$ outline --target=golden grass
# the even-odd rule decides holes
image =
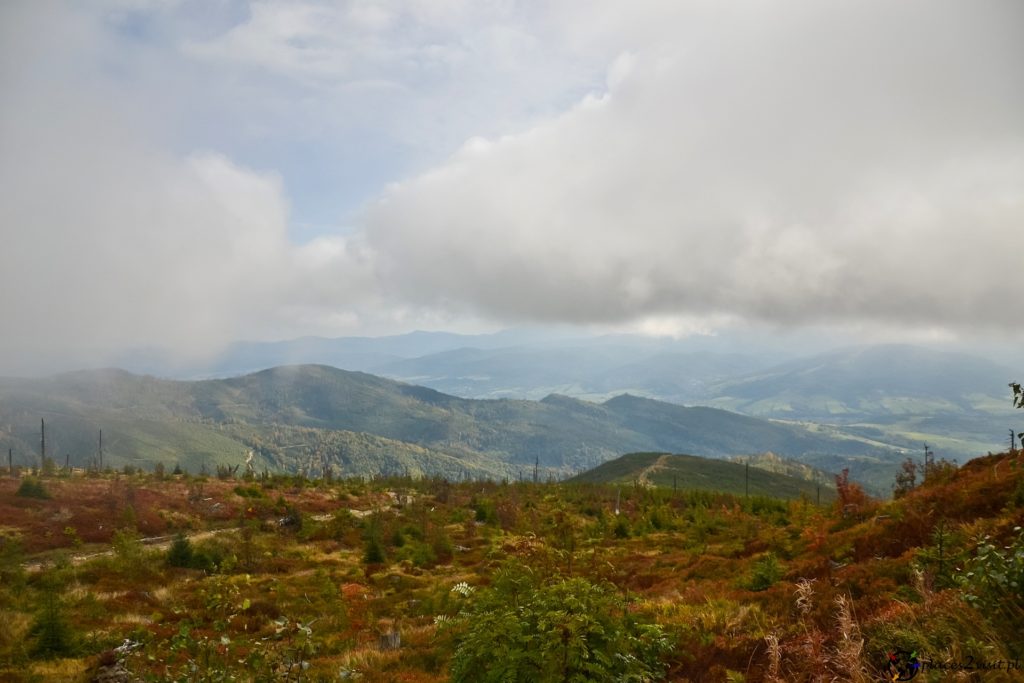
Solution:
[[[134,625],[139,626],[147,626],[153,623],[152,616],[133,613],[126,613],[113,616],[112,622],[118,624]]]
[[[80,683],[85,680],[85,676],[89,669],[88,659],[80,658],[75,659],[61,659],[34,663],[31,668],[31,673],[50,683]]]
[[[131,576],[104,561],[81,569],[49,566],[43,571],[60,579],[67,616],[83,642],[106,648],[141,629],[154,635],[146,651],[129,660],[137,674],[158,672],[145,656],[160,657],[182,628],[189,637],[209,640],[226,667],[233,667],[256,646],[280,659],[306,641],[296,625],[312,624],[310,672],[334,680],[343,668],[362,674],[361,682],[435,683],[445,679],[452,638],[435,628],[434,615],[455,613],[462,603],[448,593],[460,581],[483,590],[504,561],[534,566],[539,574],[567,572],[565,542],[552,527],[555,513],[564,511],[577,533],[572,575],[614,583],[630,601],[629,613],[652,619],[680,638],[667,680],[817,680],[866,681],[866,668],[876,666],[876,650],[899,637],[914,642],[941,627],[943,636],[924,641],[934,655],[953,659],[977,650],[967,635],[1002,657],[997,633],[984,631],[973,611],[965,611],[954,591],[940,590],[908,568],[919,542],[906,541],[903,553],[874,559],[914,518],[910,512],[936,501],[984,511],[958,522],[963,539],[1008,528],[1022,520],[1020,514],[980,507],[991,499],[1004,500],[1015,483],[998,481],[999,491],[921,489],[892,507],[904,517],[853,520],[831,533],[828,526],[838,521],[827,512],[757,517],[737,505],[719,510],[654,503],[673,529],[618,539],[609,532],[607,507],[602,528],[594,516],[578,514],[572,506],[599,505],[570,489],[496,489],[489,492],[499,503],[527,504],[509,530],[473,524],[468,487],[452,487],[447,498],[421,517],[419,508],[386,511],[380,521],[385,540],[397,529],[423,528],[427,541],[406,532],[406,544],[427,543],[436,533],[447,532],[453,545],[471,547],[446,565],[414,567],[409,559],[388,564],[367,577],[357,527],[342,542],[276,528],[271,522],[254,528],[252,575],[237,574],[238,565],[211,576],[196,570],[167,570],[155,550],[146,559],[154,571]],[[62,660],[34,667],[14,664],[27,658],[25,636],[37,605],[39,579],[31,578],[17,609],[5,604],[0,612],[0,680],[84,680],[86,660]],[[340,482],[332,491],[291,491],[285,497],[305,514],[318,514],[338,496],[347,506],[375,508],[384,496]],[[741,585],[758,555],[769,550],[784,558],[788,574],[768,590],[752,593]],[[225,554],[240,554],[240,538],[196,518],[200,529],[192,541],[219,536],[209,547]],[[623,514],[636,524],[644,515],[643,501],[657,492],[639,491],[623,503]],[[380,651],[377,636],[392,627],[402,632],[401,650]],[[232,496],[233,484],[210,481],[206,496]],[[78,482],[65,482],[60,491],[85,503],[84,490],[73,496]],[[189,514],[183,497],[175,503],[181,514]],[[57,537],[64,527],[49,520]],[[220,646],[220,635],[229,636],[230,645]]]

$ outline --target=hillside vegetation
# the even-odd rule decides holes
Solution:
[[[98,459],[98,432],[104,430],[104,464],[152,467],[157,462],[212,472],[217,464],[240,465],[253,453],[252,469],[312,473],[332,470],[335,476],[398,474],[519,478],[539,461],[544,477],[570,475],[627,452],[671,451],[718,457],[771,451],[796,458],[822,460],[821,469],[837,470],[848,464],[856,474],[864,463],[878,463],[888,481],[899,455],[882,443],[826,431],[743,416],[712,408],[691,408],[625,395],[597,404],[552,394],[541,401],[461,399],[426,388],[324,366],[289,366],[229,379],[189,382],[162,380],[114,370],[71,373],[43,380],[0,380],[0,447],[13,448],[22,465],[31,463],[39,451],[39,419],[47,419],[49,456],[84,468]]]
[[[834,498],[834,488],[830,486],[823,491],[820,484],[808,479],[765,470],[755,465],[749,468],[740,463],[679,454],[653,453],[632,453],[602,464],[593,469],[571,478],[569,482],[655,486],[673,489],[715,491],[730,493],[736,495],[751,495],[787,499],[805,498],[816,501],[820,496],[826,503]]]
[[[1024,623],[1024,460],[1016,453],[980,458],[960,468],[937,464],[925,483],[888,504],[871,501],[849,480],[838,481],[835,504],[643,485],[453,482],[438,478],[312,481],[299,477],[198,478],[192,476],[112,475],[0,478],[0,678],[12,681],[80,681],[114,673],[147,681],[274,680],[393,682],[606,680],[744,682],[894,680],[916,660],[925,681],[945,680],[952,669],[984,681],[1018,681]]]
[[[1006,401],[1005,382],[1013,371],[991,360],[967,354],[898,344],[850,347],[821,352],[819,346],[763,344],[744,336],[673,340],[621,335],[556,339],[515,331],[491,335],[460,335],[421,333],[380,338],[300,339],[282,342],[234,344],[212,365],[188,369],[155,358],[125,357],[122,362],[139,371],[186,378],[235,375],[287,363],[318,363],[385,376],[466,398],[509,398],[537,400],[554,393],[600,402],[625,393],[686,405],[708,405],[757,417],[824,424],[847,436],[869,439],[917,452],[926,440],[946,457],[963,460],[1005,447],[1002,436],[1013,421]]]

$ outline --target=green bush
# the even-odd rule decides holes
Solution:
[[[113,556],[110,560],[110,566],[123,576],[135,579],[141,579],[153,576],[158,570],[151,560],[151,552],[143,545],[139,536],[136,532],[124,528],[115,532],[112,540]]]
[[[1013,529],[1016,535],[1010,544],[999,548],[988,535],[981,539],[973,557],[966,560],[963,568],[957,571],[954,581],[961,587],[965,600],[976,607],[985,615],[992,626],[1004,634],[1016,636],[1024,629],[1024,529],[1018,526]],[[1014,637],[1009,639],[1012,655],[1017,656],[1024,654],[1024,645],[1019,644],[1019,639]]]
[[[190,540],[184,534],[179,533],[173,541],[168,551],[166,562],[168,566],[182,568],[190,568],[194,567],[195,553]]]
[[[613,532],[615,537],[621,539],[627,538],[631,535],[628,521],[623,516],[619,516],[616,521]]]
[[[22,497],[40,499],[51,499],[50,495],[46,490],[41,482],[33,477],[25,477],[22,481],[16,493],[17,496]]]
[[[69,656],[74,654],[77,648],[73,633],[64,614],[60,600],[53,589],[49,589],[44,594],[42,609],[38,613],[29,630],[29,637],[33,640],[30,653],[33,657],[41,659],[50,659]]]
[[[746,588],[752,591],[762,591],[768,589],[778,581],[782,576],[782,569],[773,553],[768,553],[755,563],[751,575],[746,584]]]
[[[475,521],[488,524],[496,524],[498,519],[495,505],[493,501],[488,500],[484,501],[479,501],[474,505],[475,517]]]
[[[0,533],[0,587],[8,588],[21,586],[25,578],[24,558],[24,549],[20,535]]]
[[[965,561],[965,567],[957,576],[957,581],[964,591],[966,599],[973,604],[990,609],[997,608],[1008,600],[1024,605],[1024,529],[1015,526],[1016,537],[1011,544],[1001,548],[992,543],[992,539],[987,535],[978,543],[975,556]]]
[[[234,487],[233,492],[237,495],[243,498],[251,498],[255,499],[266,498],[264,491],[259,487],[254,485],[252,486],[239,486]]]
[[[195,544],[191,567],[203,571],[208,574],[221,573],[230,573],[237,565],[237,559],[228,540],[211,539]]]
[[[432,540],[431,547],[432,552],[438,562],[443,563],[451,562],[454,554],[454,546],[452,540],[443,530],[439,530],[434,536]]]
[[[377,535],[372,533],[367,540],[364,551],[363,562],[368,565],[379,565],[385,562],[385,556],[383,548]]]
[[[431,546],[421,542],[415,542],[408,556],[416,567],[423,568],[432,567],[437,564],[437,558]]]
[[[451,667],[451,679],[454,683],[589,681],[657,681],[663,674],[660,657],[671,648],[660,626],[640,622],[611,585],[594,584],[583,578],[563,578],[538,582],[528,570],[510,568],[500,573],[491,587],[475,597],[471,588],[462,583],[454,589],[470,603],[456,621],[455,652]]]

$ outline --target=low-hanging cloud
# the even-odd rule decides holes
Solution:
[[[369,148],[413,148],[413,131],[421,130],[422,149],[450,148],[460,128],[491,120],[488,130],[500,130],[493,112],[533,110],[549,101],[565,78],[548,68],[526,29],[514,28],[516,13],[466,2],[364,5],[260,0],[231,7],[200,2],[140,3],[110,0],[85,5],[59,1],[7,3],[0,7],[0,87],[5,101],[0,116],[0,311],[0,373],[27,373],[117,361],[119,351],[146,346],[186,358],[211,354],[231,340],[287,338],[309,334],[368,334],[456,323],[448,312],[381,296],[374,256],[357,227],[295,239],[289,184],[302,196],[311,174],[287,175],[301,165],[302,148],[339,150],[331,165],[344,178],[401,166],[408,160],[361,159],[358,143],[368,129],[382,139]],[[532,98],[520,98],[503,86],[528,73],[541,74],[548,83]],[[452,96],[482,91],[459,119],[437,116]],[[487,81],[500,64],[501,83]],[[518,74],[526,56],[534,66]],[[421,120],[434,121],[425,136]],[[405,156],[429,158],[422,150]],[[239,156],[261,160],[247,165]]]
[[[832,323],[965,329],[988,325],[1020,329],[1024,311],[1013,286],[1024,236],[1024,174],[1023,5],[1010,1],[709,2],[569,3],[392,2],[381,4],[253,1],[246,14],[220,5],[217,27],[206,26],[209,4],[106,2],[7,3],[0,7],[0,289],[0,373],[20,373],[101,362],[127,347],[159,347],[188,357],[207,354],[233,339],[374,333],[478,323],[560,322],[629,326],[648,331],[697,330],[754,319],[789,325]],[[411,166],[359,157],[357,140],[363,129],[408,152],[414,167],[434,167],[380,192],[345,230],[296,243],[288,190],[302,161],[296,142],[338,151],[343,177]],[[479,132],[443,163],[436,154]],[[579,98],[605,66],[607,84]]]
[[[213,150],[175,151],[161,133],[161,112],[134,88],[134,82],[110,67],[119,53],[112,47],[105,15],[58,4],[24,4],[4,7],[0,75],[6,104],[0,119],[0,236],[0,286],[4,327],[0,340],[0,373],[24,374],[113,362],[127,349],[155,349],[185,360],[208,356],[238,338],[279,336],[358,327],[360,317],[344,304],[354,301],[374,302],[372,276],[356,241],[331,235],[297,246],[289,240],[289,205],[280,175],[272,171],[248,168]]]
[[[502,319],[613,322],[662,315],[727,315],[787,323],[862,321],[915,326],[1022,326],[1024,307],[1013,283],[1024,243],[1024,46],[1014,35],[1024,21],[1024,7],[1011,3],[827,3],[744,4],[747,14],[697,3],[710,35],[676,42],[658,22],[632,29],[650,37],[650,43],[620,57],[609,70],[609,86],[558,118],[516,135],[469,143],[445,165],[390,189],[369,212],[367,238],[381,260],[382,280],[394,295],[426,305],[483,313]]]

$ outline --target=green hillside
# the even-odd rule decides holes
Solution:
[[[1014,372],[989,361],[967,355],[900,345],[889,345],[849,349],[798,360],[743,377],[722,381],[710,387],[706,404],[759,417],[822,422],[840,426],[847,434],[875,439],[912,451],[918,451],[926,440],[944,456],[965,460],[1002,446],[1002,436],[1014,418],[1007,396],[1006,383]]]
[[[552,394],[541,401],[461,399],[426,388],[326,366],[285,366],[231,379],[188,382],[156,379],[114,370],[71,373],[41,380],[0,380],[0,446],[13,448],[25,464],[38,455],[39,418],[48,420],[48,452],[59,460],[66,453],[74,464],[86,465],[96,456],[98,430],[104,430],[105,463],[180,462],[191,469],[220,463],[239,464],[253,450],[255,468],[321,471],[327,466],[354,475],[404,471],[457,476],[515,476],[539,462],[546,476],[576,472],[627,452],[654,451],[689,452],[718,457],[773,451],[797,459],[824,458],[837,463],[864,457],[892,465],[898,455],[884,445],[796,425],[751,418],[712,408],[691,408],[625,395],[597,404]]]
[[[407,358],[371,368],[372,372],[466,397],[479,398],[505,397],[538,398],[553,392],[590,400],[603,400],[625,393],[681,404],[707,405],[762,418],[824,423],[842,427],[846,434],[877,439],[916,452],[925,440],[947,457],[963,460],[1006,446],[1003,437],[1012,414],[1007,397],[1006,381],[1015,374],[1008,367],[968,354],[895,344],[840,349],[779,363],[766,354],[746,355],[639,344],[624,340],[608,340],[601,343],[543,347],[497,348],[458,348],[416,358]]]
[[[769,451],[763,453],[746,456],[736,456],[729,460],[767,471],[822,485],[831,488],[835,486],[835,476],[833,472],[814,467],[806,463],[782,457]]]
[[[680,490],[708,490],[743,495],[749,490],[749,495],[791,499],[803,496],[813,501],[820,494],[822,501],[830,500],[835,496],[834,487],[822,486],[806,479],[768,471],[754,466],[748,469],[741,463],[681,454],[653,453],[631,453],[607,462],[572,478],[572,482],[613,484],[618,483],[672,488],[676,487]]]
[[[838,411],[861,414],[906,412],[915,400],[926,407],[969,411],[977,407],[974,398],[983,395],[1001,395],[1005,389],[1010,370],[989,361],[964,354],[945,352],[905,345],[882,345],[842,350],[789,362],[746,377],[726,381],[712,387],[714,394],[768,407],[774,401],[782,411],[782,402],[794,402],[790,408],[807,414],[830,415]]]

